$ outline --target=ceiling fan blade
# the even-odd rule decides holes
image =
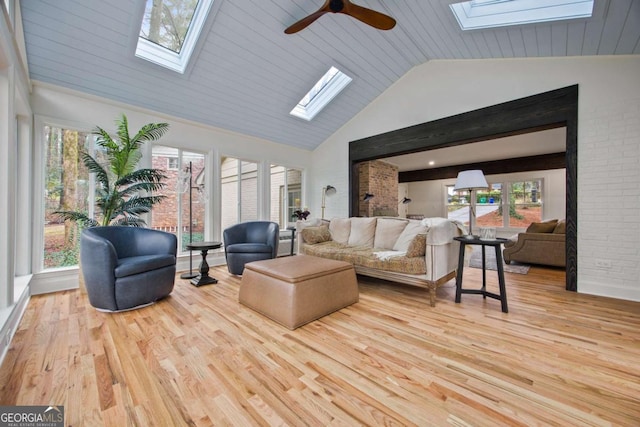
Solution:
[[[293,24],[284,30],[285,34],[292,34],[302,30],[319,18],[321,16],[330,11],[327,7],[328,2],[322,8],[302,19]]]
[[[389,16],[373,10],[354,4],[349,1],[345,1],[343,10],[339,12],[352,16],[364,23],[381,30],[391,30],[396,24],[395,19]]]

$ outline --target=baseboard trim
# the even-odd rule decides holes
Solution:
[[[2,324],[0,331],[0,365],[3,363],[8,351],[10,344],[27,307],[30,297],[30,288],[27,284],[23,289],[21,294],[15,304],[3,310],[6,310],[8,315],[6,319]]]
[[[578,292],[580,293],[625,300],[640,302],[640,288],[633,289],[626,287],[614,286],[605,284],[601,281],[596,282],[580,278],[579,281]]]

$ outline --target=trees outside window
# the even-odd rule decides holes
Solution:
[[[543,217],[543,179],[532,179],[531,180],[496,182],[489,183],[489,188],[485,190],[479,190],[475,192],[476,204],[476,218],[473,227],[519,228],[526,228],[533,222],[541,222]],[[453,185],[448,185],[447,190],[447,214],[449,219],[456,219],[468,226],[470,195],[466,192],[453,192]],[[508,215],[503,214],[508,211]]]

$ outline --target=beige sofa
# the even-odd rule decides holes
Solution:
[[[463,233],[464,228],[458,223],[442,218],[429,218],[421,220],[410,220],[402,218],[389,217],[353,218],[335,218],[330,221],[316,222],[298,222],[298,253],[320,257],[351,262],[358,274],[429,288],[431,305],[435,306],[436,288],[455,277],[460,244],[452,239]]]
[[[535,264],[562,267],[566,267],[566,254],[565,250],[566,246],[566,224],[564,220],[551,220],[540,223],[533,223],[528,227],[526,232],[512,236],[504,245],[503,256],[505,263],[509,264],[513,261],[529,264]]]

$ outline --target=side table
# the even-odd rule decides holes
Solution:
[[[485,240],[475,237],[471,238],[463,237],[454,237],[454,240],[460,242],[459,260],[456,281],[456,291],[455,302],[460,303],[462,293],[471,294],[480,294],[484,298],[489,297],[501,301],[502,312],[508,313],[507,301],[501,245],[509,239],[498,238],[489,240]],[[480,245],[482,248],[482,275],[483,283],[481,289],[462,289],[462,281],[464,265],[464,257],[466,245]],[[485,248],[492,245],[495,249],[500,295],[486,291],[486,265]]]
[[[296,233],[296,227],[292,227],[287,227],[286,230],[291,231],[291,243],[290,256],[293,256],[294,254],[294,249]]]
[[[209,266],[206,259],[208,251],[214,249],[218,249],[222,246],[222,242],[194,242],[186,245],[186,248],[190,250],[201,250],[202,260],[199,267],[199,275],[191,279],[190,283],[193,285],[198,287],[204,285],[217,283],[218,280],[209,276]]]

